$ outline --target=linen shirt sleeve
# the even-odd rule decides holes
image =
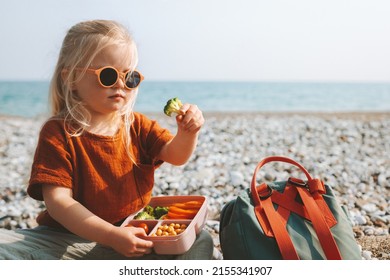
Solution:
[[[42,189],[42,184],[47,184],[72,188],[72,175],[73,171],[66,133],[63,127],[63,121],[49,121],[42,127],[34,157],[29,184],[26,192],[33,198],[39,200],[43,200]]]
[[[154,164],[156,167],[162,164],[164,162],[157,159],[157,155],[158,156],[163,146],[173,138],[173,136],[169,130],[161,127],[156,120],[152,120],[141,114],[137,114],[135,120],[136,124],[134,125],[138,126],[139,136],[138,134],[139,144],[142,147],[140,152],[142,152],[141,156],[141,160],[144,163]]]

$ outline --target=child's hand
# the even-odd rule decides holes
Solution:
[[[182,105],[176,118],[177,123],[178,127],[177,132],[173,139],[164,145],[161,150],[157,158],[160,160],[170,163],[174,165],[181,165],[186,163],[194,151],[197,144],[198,132],[203,125],[205,121],[202,113],[196,105],[188,104]]]
[[[141,236],[146,236],[144,229],[136,227],[115,227],[111,232],[110,238],[111,242],[110,246],[116,251],[121,254],[127,257],[140,257],[144,255],[152,252],[153,242],[138,237]]]
[[[204,119],[202,113],[196,105],[188,104],[184,104],[180,109],[180,111],[184,114],[180,114],[176,116],[177,123],[178,125],[178,129],[188,133],[194,133],[198,132],[204,123]]]

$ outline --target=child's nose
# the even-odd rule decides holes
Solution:
[[[115,87],[124,88],[125,84],[125,75],[122,74],[122,72],[119,76],[119,77],[115,85],[114,85]]]

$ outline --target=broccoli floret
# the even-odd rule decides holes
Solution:
[[[173,114],[171,113],[181,114],[180,109],[182,106],[183,105],[181,101],[176,97],[167,101],[167,102],[164,108],[164,112],[167,116],[171,116]]]
[[[154,209],[152,206],[148,205],[146,206],[145,206],[143,210],[137,214],[134,218],[136,220],[146,220],[159,219],[163,216],[168,213],[168,207],[156,206]]]
[[[151,215],[145,211],[142,211],[138,213],[134,218],[136,220],[151,220],[156,218],[152,215]]]
[[[164,215],[168,213],[168,207],[166,207],[156,206],[154,209],[154,215],[156,219],[159,219]]]
[[[148,205],[144,207],[144,209],[135,216],[134,219],[139,220],[144,220],[155,219],[154,214],[154,208],[149,205]]]
[[[151,216],[154,216],[154,208],[152,206],[148,205],[142,210],[147,213]]]

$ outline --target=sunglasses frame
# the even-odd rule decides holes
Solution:
[[[106,88],[112,88],[118,81],[120,77],[124,83],[125,88],[131,90],[138,88],[141,83],[144,79],[144,77],[140,71],[136,70],[132,70],[134,71],[129,70],[125,72],[122,72],[118,71],[115,67],[111,66],[105,66],[103,67],[98,69],[88,68],[76,68],[76,70],[79,70],[88,72],[93,73],[97,76],[99,84],[103,87]],[[116,82],[109,86],[104,85],[101,81],[100,75],[103,70],[108,69],[112,69],[117,73],[117,77]],[[126,76],[129,72],[134,72],[138,73],[140,77],[140,81],[138,85],[136,87],[132,88],[133,87],[128,87],[125,80]]]

